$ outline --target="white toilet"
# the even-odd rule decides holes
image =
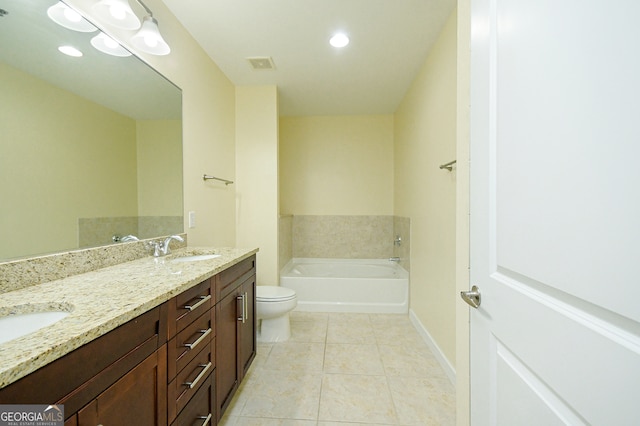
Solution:
[[[290,339],[290,331],[289,312],[297,306],[297,299],[295,291],[288,288],[277,286],[264,286],[260,285],[256,287],[256,317],[259,322],[258,326],[257,339],[260,342],[281,342]]]

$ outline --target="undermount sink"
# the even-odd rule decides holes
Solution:
[[[193,262],[214,259],[222,256],[219,254],[201,254],[199,255],[194,255],[179,257],[172,260],[172,262]]]
[[[32,333],[57,322],[68,316],[70,312],[56,309],[44,311],[12,314],[0,317],[0,344],[26,335]]]

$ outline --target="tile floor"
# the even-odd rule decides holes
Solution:
[[[292,337],[288,342],[258,345],[258,352],[252,366],[220,424],[224,426],[294,426],[431,425],[455,425],[455,391],[446,375],[406,315],[329,313],[310,313],[293,311],[291,315]]]

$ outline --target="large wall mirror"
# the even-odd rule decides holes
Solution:
[[[112,244],[114,236],[133,234],[145,238],[183,232],[181,90],[135,56],[112,56],[95,49],[90,40],[101,32],[79,32],[63,27],[48,17],[47,10],[59,2],[55,0],[0,0],[0,80],[2,84],[0,99],[0,261],[85,247]],[[67,56],[57,49],[64,45],[73,46],[83,54],[79,57]]]

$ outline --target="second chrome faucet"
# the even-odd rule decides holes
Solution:
[[[177,235],[173,235],[168,237],[163,241],[155,241],[151,242],[151,247],[153,250],[153,257],[160,257],[165,256],[171,253],[170,248],[170,244],[173,239],[180,242],[184,242],[184,240],[181,236]]]

